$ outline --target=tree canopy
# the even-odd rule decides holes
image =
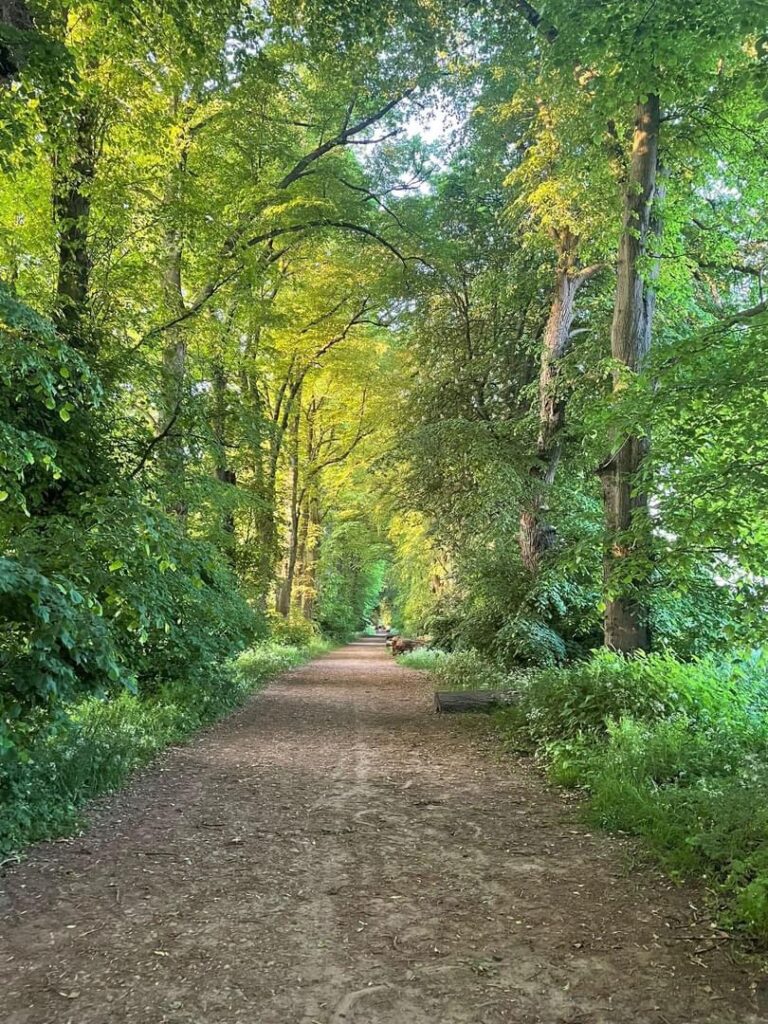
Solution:
[[[379,621],[454,647],[482,647],[511,664],[563,663],[604,644],[623,653],[660,648],[682,657],[762,640],[768,557],[765,383],[768,316],[765,294],[768,37],[760,2],[570,3],[398,0],[332,3],[8,0],[0,6],[0,403],[2,407],[0,482],[3,743],[17,748],[23,724],[50,720],[79,695],[151,688],[206,672],[259,637],[290,625],[341,636]]]

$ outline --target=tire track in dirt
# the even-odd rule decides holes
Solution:
[[[550,791],[525,764],[498,761],[477,730],[430,713],[429,681],[394,664],[379,642],[363,640],[288,674],[238,713],[183,748],[171,751],[125,791],[97,805],[89,831],[77,839],[38,847],[4,878],[0,925],[0,1020],[5,1024],[513,1024],[759,1024],[762,986],[754,968],[736,963],[689,906],[697,897],[648,871],[628,871],[621,842],[583,829],[563,796]]]

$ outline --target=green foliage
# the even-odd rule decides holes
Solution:
[[[62,576],[47,577],[13,559],[1,558],[0,563],[0,615],[3,619],[0,634],[0,760],[15,757],[15,748],[61,710],[63,705],[82,693],[103,691],[118,684],[133,688],[134,680],[122,665],[112,637],[94,597],[83,593],[69,580]]]
[[[14,761],[0,760],[0,856],[10,854],[29,842],[65,834],[80,826],[83,803],[90,798],[121,786],[133,770],[149,762],[156,754],[169,745],[183,742],[193,733],[240,705],[246,698],[277,675],[327,648],[316,640],[310,647],[264,643],[243,653],[235,661],[217,666],[206,678],[168,680],[146,698],[127,692],[111,697],[92,696],[65,707],[54,727],[29,739],[22,758]]]
[[[318,576],[319,597],[317,609],[317,620],[325,635],[344,638],[362,629],[378,604],[387,568],[385,557],[386,552],[371,523],[364,518],[351,517],[335,519],[322,545]]]
[[[103,388],[81,356],[59,338],[52,326],[3,288],[0,292],[0,328],[3,354],[0,369],[0,405],[6,444],[2,458],[2,532],[7,554],[0,561],[0,759],[4,768],[30,761],[47,735],[56,736],[71,703],[90,694],[100,697],[138,688],[144,694],[161,689],[170,679],[187,679],[190,687],[209,678],[212,666],[223,663],[259,633],[259,621],[243,597],[231,571],[211,545],[188,536],[180,523],[163,510],[156,496],[120,474],[120,464],[101,437]]]
[[[683,712],[702,726],[743,717],[757,718],[768,709],[768,688],[766,682],[766,660],[760,655],[721,659],[709,657],[683,664],[669,655],[636,656],[631,658],[599,650],[588,660],[563,669],[543,669],[531,672],[522,703],[531,736],[539,743],[583,736],[605,737],[609,722],[628,717],[643,721],[652,721]]]
[[[438,661],[432,670],[439,688],[449,690],[502,689],[508,685],[508,675],[476,650],[464,650],[451,653]]]
[[[495,690],[509,688],[510,676],[500,667],[474,649],[451,652],[445,652],[437,649],[427,648],[403,655],[397,659],[399,663],[408,668],[427,670],[434,675],[436,686],[441,689],[454,691],[486,689]]]
[[[13,296],[6,286],[0,284],[0,500],[3,513],[2,533],[6,536],[9,526],[38,508],[46,493],[56,482],[81,472],[83,454],[75,449],[82,437],[76,423],[69,423],[75,412],[97,406],[102,398],[101,386],[82,357],[58,337],[51,324]]]
[[[439,664],[449,655],[445,652],[441,650],[433,648],[421,648],[416,650],[402,655],[397,658],[397,662],[404,667],[411,669],[424,670],[435,672]]]
[[[269,617],[268,625],[269,637],[275,644],[300,647],[310,645],[319,640],[319,631],[315,623],[294,612],[291,616],[285,617],[276,613]]]
[[[768,881],[768,854],[765,839],[768,823],[764,811],[768,780],[764,764],[768,748],[768,730],[763,721],[744,717],[704,729],[684,715],[654,724],[625,720],[611,725],[607,747],[587,755],[578,780],[591,791],[589,816],[601,825],[642,836],[649,849],[670,871],[697,876],[706,875],[717,885],[722,902],[722,919],[764,939],[768,938],[768,903],[765,898]]]
[[[603,652],[572,668],[536,670],[520,680],[522,703],[497,715],[499,731],[516,744],[533,743],[557,783],[585,788],[589,796],[586,814],[598,824],[642,837],[646,848],[672,872],[709,878],[719,893],[723,920],[768,939],[768,854],[764,802],[768,780],[765,764],[768,753],[768,662],[763,654],[700,659],[686,664],[667,656],[625,658]]]
[[[534,582],[521,566],[516,538],[509,538],[497,527],[491,540],[473,537],[456,557],[455,573],[462,585],[452,593],[446,593],[427,621],[427,628],[437,644],[450,649],[477,648],[507,666],[555,665],[583,655],[599,641],[595,591],[581,569],[570,575],[561,569],[544,573]]]

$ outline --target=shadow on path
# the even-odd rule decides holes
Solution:
[[[748,1024],[768,1020],[757,1013],[750,973],[733,963],[694,919],[690,895],[649,873],[627,873],[619,842],[581,828],[564,801],[525,766],[495,760],[461,723],[432,715],[430,686],[423,676],[396,666],[379,640],[354,643],[285,676],[242,710],[185,747],[170,752],[122,793],[100,803],[90,830],[78,839],[38,847],[4,879],[0,928],[0,1019],[5,1024],[555,1024]]]

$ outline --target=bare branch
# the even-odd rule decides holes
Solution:
[[[176,403],[173,413],[163,429],[151,439],[146,448],[137,465],[129,474],[129,479],[134,479],[142,471],[154,450],[170,433],[181,411],[181,400]]]
[[[764,300],[754,306],[728,316],[720,318],[714,326],[718,329],[722,329],[737,325],[762,314],[768,312],[768,300]]]
[[[337,177],[338,181],[350,190],[360,193],[373,202],[393,219],[402,230],[407,230],[400,219],[394,211],[389,208],[377,194],[364,186],[351,182],[346,179],[341,177]]]
[[[300,224],[276,228],[262,234],[254,236],[246,243],[249,248],[268,240],[287,234],[311,230],[315,228],[334,227],[360,234],[373,239],[393,254],[405,266],[409,260],[420,260],[420,257],[412,256],[405,256],[393,245],[372,229],[351,222],[336,220],[329,218],[308,221]]]
[[[303,335],[318,326],[326,320],[334,315],[340,310],[350,296],[345,296],[329,310],[322,314],[317,318],[311,321],[301,329],[299,333]]]
[[[591,265],[580,270],[574,275],[573,275],[579,286],[594,277],[604,269],[610,265],[606,263],[599,263],[597,264]]]
[[[363,131],[383,118],[401,102],[415,92],[417,86],[413,86],[384,105],[372,114],[349,126],[345,123],[341,131],[303,156],[281,180],[276,187],[282,190],[288,188],[294,181],[301,177],[309,166],[332,150],[347,144]],[[351,116],[351,108],[348,109],[347,119]]]

